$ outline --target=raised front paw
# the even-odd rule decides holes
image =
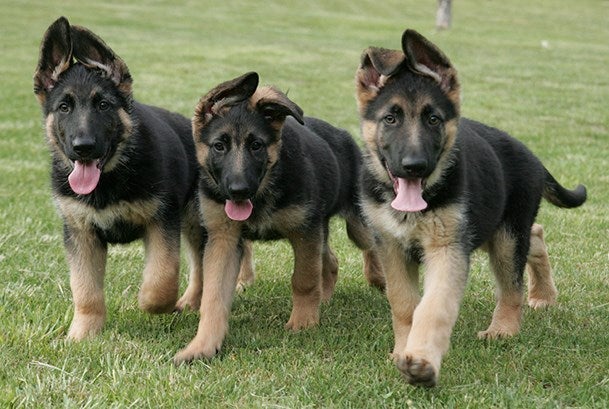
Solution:
[[[393,356],[397,367],[408,382],[413,385],[431,387],[436,385],[438,376],[438,370],[426,359],[407,353],[407,354],[399,356]]]

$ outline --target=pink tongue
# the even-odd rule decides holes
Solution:
[[[70,186],[74,192],[81,195],[85,195],[91,193],[96,187],[100,179],[101,171],[97,165],[97,161],[93,161],[85,163],[76,160],[73,170],[69,176],[68,179]]]
[[[394,189],[396,193],[396,198],[392,201],[391,206],[397,210],[407,212],[415,212],[423,210],[427,207],[427,203],[422,199],[422,179],[412,179],[396,178],[394,181]]]
[[[238,221],[243,221],[249,218],[251,214],[253,209],[253,205],[249,199],[244,201],[238,201],[227,200],[225,204],[225,211],[228,217],[233,220]]]

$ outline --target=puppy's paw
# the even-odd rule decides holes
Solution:
[[[239,280],[236,285],[235,290],[235,291],[237,294],[241,294],[245,292],[253,283],[254,282],[247,282]]]
[[[78,341],[94,337],[101,332],[105,321],[105,314],[90,314],[86,315],[82,314],[80,315],[75,315],[71,324],[67,337],[68,340],[73,341]]]
[[[552,297],[548,298],[543,298],[529,297],[528,302],[529,307],[530,307],[536,310],[548,308],[549,307],[556,304],[556,299]]]
[[[221,347],[221,343],[216,343],[215,345],[212,343],[207,344],[203,343],[203,345],[195,340],[193,340],[188,346],[180,351],[174,356],[173,361],[174,365],[178,366],[189,363],[197,359],[208,359],[213,357],[219,352]]]
[[[394,360],[398,369],[409,383],[416,386],[421,386],[432,387],[436,385],[438,376],[438,370],[427,360],[425,358],[417,357],[408,353],[407,354],[399,356],[394,355]]]
[[[518,330],[513,330],[508,328],[502,327],[489,327],[487,330],[478,332],[477,336],[479,340],[480,339],[486,339],[491,340],[511,337],[518,333]]]
[[[138,300],[139,308],[143,311],[153,314],[157,314],[170,313],[174,311],[176,305],[177,293],[168,295],[167,296],[157,297],[157,294],[152,294],[149,292],[144,291],[140,291],[138,296]]]
[[[297,331],[317,326],[319,323],[319,314],[304,315],[298,314],[293,313],[288,322],[285,325],[285,329],[293,331]]]
[[[189,291],[188,288],[182,296],[176,303],[174,310],[179,312],[184,311],[189,309],[190,310],[195,311],[199,310],[201,301],[201,291]]]

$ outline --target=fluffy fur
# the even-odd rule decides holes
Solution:
[[[143,310],[154,313],[173,312],[177,300],[181,231],[185,238],[193,275],[200,275],[205,233],[199,223],[196,191],[198,172],[190,121],[186,118],[159,108],[138,103],[132,99],[132,79],[126,64],[98,37],[86,28],[71,25],[62,16],[48,28],[42,41],[39,63],[34,78],[34,90],[42,109],[48,142],[52,156],[51,177],[53,196],[64,223],[64,240],[70,271],[70,282],[74,303],[74,315],[68,337],[76,340],[95,335],[101,331],[106,315],[103,287],[108,244],[144,239],[146,260],[138,303]]]
[[[358,175],[361,162],[361,153],[349,134],[317,119],[303,118],[301,109],[281,92],[271,87],[258,87],[258,74],[249,73],[218,86],[202,97],[195,111],[193,122],[193,132],[201,174],[199,189],[202,216],[209,235],[204,261],[204,275],[200,322],[196,336],[175,358],[176,364],[202,357],[211,357],[219,351],[228,329],[228,322],[239,264],[245,239],[256,240],[288,239],[294,251],[294,271],[292,277],[293,309],[286,326],[293,331],[318,325],[320,302],[331,297],[337,278],[338,262],[328,243],[328,222],[333,215],[339,214],[346,219],[349,236],[363,252],[366,276],[371,284],[383,288],[384,281],[375,250],[374,239],[364,224],[359,205]]]
[[[402,39],[402,50],[390,50],[372,47],[364,51],[356,77],[357,98],[366,150],[362,182],[364,211],[380,237],[381,262],[385,271],[395,337],[393,356],[398,367],[410,384],[436,385],[443,355],[447,350],[466,282],[472,252],[480,246],[488,251],[497,286],[497,303],[489,328],[479,333],[480,338],[493,338],[513,335],[519,332],[523,299],[523,273],[528,261],[530,276],[529,304],[535,308],[554,303],[556,295],[541,226],[534,224],[541,197],[560,207],[577,207],[586,201],[586,189],[581,185],[572,191],[564,189],[524,145],[504,132],[460,116],[460,88],[455,68],[439,49],[415,31],[405,30]],[[421,263],[425,268],[424,292],[419,296],[418,276]]]

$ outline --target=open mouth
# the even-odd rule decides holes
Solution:
[[[225,212],[230,219],[237,221],[244,221],[248,219],[251,215],[253,211],[253,205],[250,199],[236,201],[232,200],[226,200],[224,210],[225,208]]]
[[[385,166],[389,176],[393,183],[393,188],[396,195],[395,199],[391,202],[391,206],[396,210],[404,212],[417,212],[426,209],[428,205],[422,196],[426,181],[424,178],[407,178],[395,177],[388,168],[385,162]]]
[[[90,194],[97,186],[99,182],[101,174],[102,162],[100,159],[95,160],[85,161],[77,160],[73,162],[74,168],[68,177],[68,181],[71,188],[76,194],[83,195]]]
[[[102,171],[111,158],[114,156],[112,146],[108,146],[105,153],[100,157],[94,159],[92,158],[81,157],[80,159],[71,159],[71,161],[73,168],[68,178],[69,185],[74,192],[79,195],[87,195],[94,191],[99,183]]]

